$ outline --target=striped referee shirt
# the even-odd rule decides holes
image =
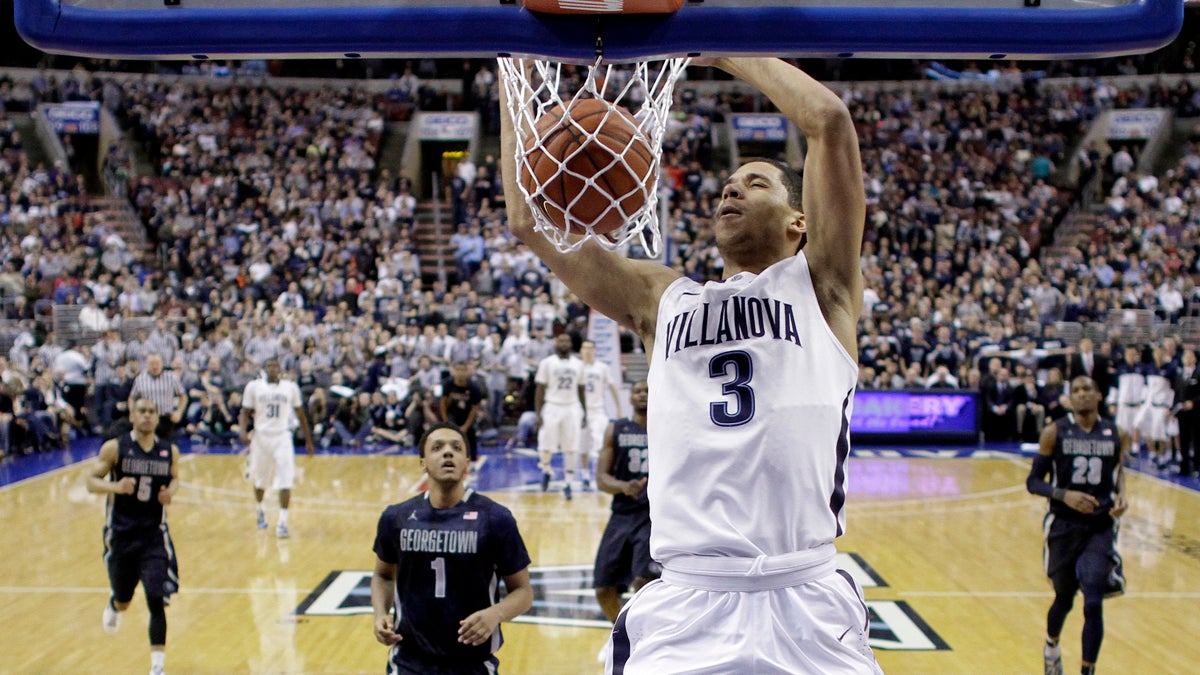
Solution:
[[[140,395],[154,402],[158,408],[160,416],[172,414],[176,407],[176,397],[186,395],[177,373],[165,369],[157,378],[145,370],[135,378],[130,394],[130,400]]]

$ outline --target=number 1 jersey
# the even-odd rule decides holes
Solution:
[[[497,628],[490,642],[477,646],[459,643],[457,633],[462,619],[499,601],[499,581],[529,566],[530,559],[515,520],[507,508],[472,490],[468,490],[459,505],[444,509],[433,508],[426,493],[387,508],[379,520],[374,549],[380,560],[397,565],[395,606],[397,631],[403,636],[402,648],[415,650],[429,657],[481,661],[502,646],[501,630]]]
[[[843,533],[849,426],[858,367],[827,325],[819,306],[803,252],[766,268],[760,275],[743,272],[721,282],[697,283],[685,277],[671,284],[661,298],[648,380],[650,395],[648,418],[650,468],[648,490],[653,530],[650,549],[654,559],[664,563],[678,555],[753,557],[802,551],[828,543]]]

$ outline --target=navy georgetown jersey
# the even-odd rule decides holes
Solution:
[[[166,522],[166,509],[158,500],[159,490],[170,485],[173,459],[170,443],[155,437],[153,446],[147,451],[129,433],[118,437],[118,460],[110,472],[110,477],[114,482],[131,476],[137,481],[133,495],[109,494],[107,502],[107,526],[111,532],[117,533],[156,530]]]
[[[858,367],[826,322],[818,303],[804,252],[778,262],[757,275],[745,272],[703,286],[683,276],[667,288],[660,302],[649,376],[649,412],[650,480],[648,486],[652,532],[652,557],[664,563],[678,555],[753,557],[804,551],[830,543],[844,531],[845,465],[849,450],[849,427]]]
[[[611,472],[614,478],[621,481],[632,481],[646,478],[648,461],[647,448],[647,429],[628,417],[613,422],[613,463]],[[623,493],[614,494],[612,501],[612,511],[618,513],[634,513],[649,509],[647,494],[644,489],[636,500]]]
[[[433,509],[426,493],[387,508],[379,521],[374,551],[382,562],[396,564],[396,631],[403,636],[402,649],[457,661],[482,661],[502,645],[501,631],[497,628],[489,642],[475,647],[457,642],[460,621],[475,612],[499,602],[498,590],[500,578],[519,572],[531,563],[513,516],[507,508],[469,489],[460,504],[446,509]]]
[[[1110,519],[1107,509],[1112,506],[1115,495],[1116,478],[1120,469],[1120,440],[1118,430],[1114,422],[1100,417],[1090,432],[1085,431],[1074,420],[1073,414],[1057,421],[1057,441],[1053,452],[1054,470],[1053,487],[1084,492],[1094,496],[1100,503],[1101,512],[1094,514],[1084,514],[1057,500],[1049,500],[1050,513],[1063,519],[1092,521],[1096,519]]]

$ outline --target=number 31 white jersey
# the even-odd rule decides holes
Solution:
[[[662,563],[677,555],[753,557],[801,551],[830,542],[844,531],[845,464],[849,451],[849,426],[858,367],[826,324],[818,304],[805,256],[801,253],[767,268],[762,274],[740,273],[727,280],[700,285],[684,276],[669,286],[661,298],[648,383],[651,394],[648,413],[650,458],[648,493],[652,523],[651,554]]]
[[[264,379],[256,379],[246,385],[243,397],[243,406],[254,411],[254,428],[265,433],[285,433],[290,431],[290,422],[294,409],[301,406],[301,395],[298,387],[293,381],[282,379],[273,384]]]

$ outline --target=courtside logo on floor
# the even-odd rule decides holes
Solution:
[[[534,602],[530,611],[514,622],[557,626],[586,627],[608,630],[612,627],[604,617],[595,599],[592,584],[592,564],[530,567],[530,575],[534,593]],[[870,619],[870,644],[875,649],[913,651],[950,650],[949,645],[938,636],[907,602],[896,600],[867,600]],[[331,572],[303,601],[296,609],[296,616],[345,616],[371,614],[370,585],[372,572],[363,570],[337,570]],[[887,588],[888,584],[856,553],[838,553],[838,566],[850,573],[864,589]]]

